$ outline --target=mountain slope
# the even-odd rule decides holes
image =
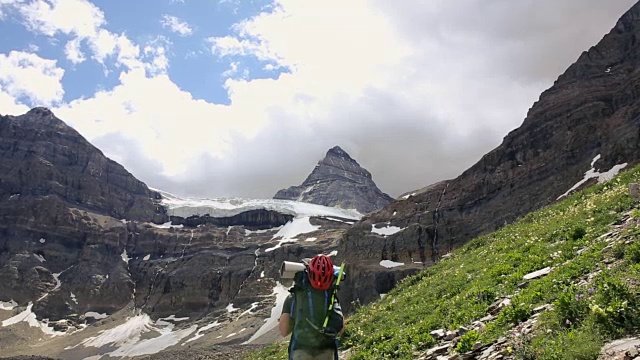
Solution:
[[[65,202],[120,219],[149,221],[154,219],[162,220],[163,216],[155,201],[160,198],[159,194],[150,191],[145,184],[136,179],[120,165],[104,156],[102,152],[89,143],[76,131],[57,118],[48,108],[34,108],[25,114],[18,116],[0,116],[0,200],[5,200],[11,197],[39,197],[51,195],[58,196]]]
[[[261,199],[185,199],[159,191],[150,190],[118,164],[110,160],[46,108],[35,108],[22,116],[0,116],[0,353],[7,356],[33,354],[81,360],[101,353],[116,358],[160,352],[174,345],[174,351],[187,344],[192,349],[220,345],[261,344],[277,337],[272,309],[281,305],[286,289],[277,274],[283,261],[296,261],[322,253],[335,256],[337,243],[346,229],[363,216],[359,212],[285,200]]]
[[[493,233],[479,237],[453,252],[437,264],[415,276],[409,277],[380,301],[358,309],[356,314],[347,319],[347,329],[341,341],[351,360],[382,358],[405,359],[434,359],[459,354],[465,358],[492,359],[596,359],[606,341],[633,334],[640,330],[640,206],[639,185],[634,185],[635,199],[630,194],[630,184],[640,182],[640,166],[620,175],[614,180],[570,196],[559,203],[535,212]],[[278,344],[268,349],[252,355],[251,359],[286,359],[286,344]]]
[[[500,146],[482,157],[478,162],[455,179],[439,182],[395,201],[379,211],[367,215],[345,234],[339,251],[362,263],[373,263],[385,259],[406,263],[420,261],[426,266],[431,266],[443,255],[478,235],[491,232],[534,210],[554,202],[571,191],[607,178],[619,170],[640,163],[640,41],[640,4],[636,4],[622,16],[613,29],[598,44],[582,54],[539,99],[532,107],[522,125],[508,134]],[[358,295],[375,286],[371,281],[361,281],[351,286],[357,293],[345,295],[348,303],[359,298],[362,303],[375,300],[379,294],[368,293],[363,297]],[[381,223],[403,229],[389,236],[381,236],[371,231]]]
[[[383,207],[392,201],[391,197],[379,190],[368,171],[362,167],[343,150],[339,147],[335,146],[327,152],[325,158],[318,162],[315,168],[302,184],[278,191],[273,199],[287,199],[329,206],[339,207],[345,209],[355,209],[362,213],[368,213]]]

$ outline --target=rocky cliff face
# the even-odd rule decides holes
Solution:
[[[221,325],[215,330],[225,336],[209,334],[209,343],[237,343],[248,340],[272,313],[276,291],[285,292],[278,271],[283,260],[294,261],[334,250],[343,233],[360,216],[354,212],[277,200],[266,200],[266,206],[258,200],[202,200],[192,204],[187,200],[174,197],[168,199],[149,189],[118,164],[110,160],[46,109],[35,108],[23,116],[0,116],[0,353],[10,355],[37,353],[72,359],[79,359],[118,348],[122,343],[105,343],[92,350],[79,343],[88,336],[82,329],[91,324],[113,327],[126,316],[140,332],[159,331],[165,336],[187,336],[200,327],[205,333],[214,319]],[[176,335],[170,335],[172,328],[158,318],[188,317]],[[30,343],[31,336],[42,339],[35,350]],[[41,332],[58,332],[58,337],[50,338]],[[132,334],[130,345],[138,340]]]
[[[316,166],[312,172],[300,186],[294,186],[278,191],[273,199],[285,199],[306,202],[328,206],[334,206],[349,209],[355,209],[364,214],[382,208],[393,200],[390,196],[380,191],[373,181],[370,173],[363,168],[342,149],[337,146],[328,151],[325,157]]]
[[[370,214],[347,232],[338,252],[373,262],[388,258],[401,262],[422,261],[426,267],[451,250],[478,235],[490,232],[532,211],[555,201],[569,192],[603,179],[615,171],[638,164],[640,158],[640,4],[636,4],[596,46],[584,52],[535,103],[521,126],[507,135],[501,145],[481,158],[476,164],[454,179],[432,185],[394,202],[380,211]],[[394,226],[402,230],[390,235],[380,235],[372,232],[372,226]]]
[[[160,198],[159,194],[149,190],[145,184],[136,179],[120,165],[106,157],[73,129],[57,118],[47,108],[35,108],[22,116],[0,116],[0,202],[11,197],[40,197],[50,195],[58,196],[65,202],[120,219],[142,220],[147,221],[163,219],[162,209],[153,201]]]

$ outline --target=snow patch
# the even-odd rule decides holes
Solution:
[[[598,183],[602,183],[606,182],[610,180],[618,174],[620,170],[624,169],[628,165],[627,163],[619,164],[614,166],[608,171],[601,173],[595,170],[594,166],[597,161],[602,157],[599,153],[591,162],[591,169],[584,173],[584,178],[574,185],[568,190],[563,194],[559,196],[556,200],[558,200],[566,196],[574,190],[578,188],[589,180],[593,178],[597,178]]]
[[[169,347],[177,344],[183,339],[196,331],[197,327],[196,325],[181,330],[173,331],[175,325],[171,323],[163,323],[164,327],[155,326],[150,318],[147,314],[143,314],[128,319],[126,323],[120,325],[108,330],[101,331],[99,335],[85,339],[81,344],[85,347],[91,347],[100,348],[104,346],[108,346],[116,349],[109,353],[102,354],[103,356],[118,357],[129,357],[153,354],[157,353]],[[142,335],[146,333],[154,333],[159,335],[152,338],[148,338],[142,339]]]
[[[234,312],[241,309],[237,308],[234,308],[232,303],[230,303],[226,308],[226,310],[230,313]]]
[[[269,252],[274,250],[282,246],[282,244],[290,242],[297,242],[297,236],[303,234],[313,232],[321,228],[317,226],[311,224],[309,215],[304,217],[295,218],[283,226],[271,239],[281,238],[278,243],[273,247],[266,249],[265,252]]]
[[[171,221],[158,225],[153,223],[149,223],[152,227],[162,229],[177,228],[179,229],[184,227],[185,226],[181,224],[179,225],[172,225],[172,222]]]
[[[260,278],[264,278],[265,276],[265,271],[262,271],[260,275]]]
[[[248,310],[246,310],[239,315],[238,318],[246,314],[249,314],[257,308],[259,304],[259,302],[253,302]]]
[[[416,195],[415,191],[414,193],[408,194],[401,197],[401,199],[405,200],[412,196]]]
[[[93,318],[98,320],[103,319],[108,317],[108,314],[104,313],[101,314],[96,312],[88,312],[84,315],[86,319],[88,317]]]
[[[282,228],[282,226],[280,226],[278,227],[269,229],[257,230],[253,231],[251,230],[245,229],[245,236],[248,236],[252,234],[263,234],[271,231],[278,230]]]
[[[186,317],[176,318],[175,315],[171,315],[171,316],[165,318],[161,318],[158,320],[163,320],[172,321],[176,322],[185,321],[189,319],[189,317]]]
[[[195,335],[187,340],[181,345],[183,346],[188,343],[196,340],[204,336],[206,331],[218,326],[223,325],[216,320],[215,322],[202,327],[198,329]]]
[[[352,221],[347,221],[340,219],[332,217],[325,217],[325,219],[332,221],[345,223],[348,224],[354,224],[354,222]]]
[[[388,268],[392,268],[402,266],[406,265],[404,263],[396,262],[388,260],[382,260],[380,263],[381,266]]]
[[[387,225],[386,227],[378,228],[377,229],[375,224],[372,224],[372,228],[371,232],[380,235],[387,236],[392,235],[404,230],[404,228],[400,228],[395,226],[391,226]]]
[[[27,308],[22,312],[18,314],[13,317],[3,321],[1,326],[4,327],[16,324],[21,322],[25,322],[31,327],[35,327],[40,329],[44,333],[48,335],[55,336],[61,336],[67,334],[64,332],[56,332],[53,328],[48,326],[48,322],[44,321],[38,321],[35,313],[32,312],[33,303],[29,301]]]
[[[304,240],[307,242],[312,242],[317,240],[317,238],[315,237],[311,237]]]
[[[148,261],[150,258],[150,254],[147,254],[143,259],[144,261]]]
[[[76,297],[74,293],[72,292],[70,292],[70,296],[72,301],[76,304],[78,304],[77,298]]]
[[[0,301],[0,310],[10,311],[11,310],[18,306],[17,301],[16,303],[13,299],[8,302],[4,302]]]
[[[82,360],[98,360],[103,359],[101,358],[105,355],[93,355],[95,356],[86,357]]]
[[[122,260],[126,263],[128,263],[131,259],[128,255],[126,249],[125,249],[121,255]]]
[[[271,311],[271,315],[261,327],[253,334],[251,338],[243,344],[250,344],[261,336],[269,331],[278,325],[280,314],[285,300],[289,294],[288,288],[277,282],[275,287],[273,289],[272,295],[276,295],[276,300],[274,306]]]
[[[333,251],[332,251],[328,254],[326,255],[329,256],[335,256],[339,253],[337,252],[339,251],[335,250]]]
[[[36,254],[34,253],[33,255],[36,259],[40,261],[41,263],[46,261],[45,259],[42,255]]]
[[[46,241],[46,239],[42,238],[38,241],[42,244],[44,244]]]

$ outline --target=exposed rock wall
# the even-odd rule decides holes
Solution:
[[[636,4],[596,46],[583,53],[549,89],[543,93],[530,110],[522,125],[508,134],[501,145],[481,158],[476,164],[454,179],[432,185],[367,216],[347,232],[338,251],[350,254],[361,263],[390,259],[407,263],[418,259],[428,266],[439,257],[478,235],[491,232],[536,209],[552,203],[584,178],[584,174],[593,166],[595,172],[604,173],[618,165],[630,167],[640,162],[640,28],[640,4]],[[381,224],[396,226],[405,230],[388,236],[371,233],[371,226]],[[593,184],[597,179],[590,179],[585,185]]]
[[[90,144],[76,131],[54,116],[52,112],[45,108],[34,108],[24,115],[16,116],[0,116],[0,187],[0,201],[13,196],[34,196],[57,195],[66,202],[112,216],[119,219],[123,218],[147,221],[155,220],[159,222],[165,219],[163,209],[153,201],[159,199],[159,194],[148,189],[145,184],[136,179],[120,165],[104,156],[101,151]]]
[[[325,157],[316,166],[312,172],[300,186],[294,186],[278,191],[274,197],[276,199],[294,200],[329,206],[334,206],[346,209],[355,209],[362,213],[368,213],[383,207],[392,201],[391,197],[380,190],[373,181],[370,173],[363,168],[342,149],[337,146],[328,151]]]
[[[262,229],[266,229],[281,226],[292,220],[294,216],[270,210],[261,209],[245,211],[236,215],[228,217],[212,217],[208,215],[200,216],[192,216],[185,218],[177,216],[169,216],[173,225],[182,225],[190,227],[195,227],[199,225],[206,224],[225,227],[226,226],[232,226],[241,225],[249,228]]]

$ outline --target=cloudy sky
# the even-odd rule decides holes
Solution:
[[[339,145],[369,171],[380,188],[394,197],[443,179],[455,177],[500,143],[505,134],[520,125],[533,102],[585,50],[597,43],[636,0],[305,0],[0,0],[0,114],[20,114],[35,106],[47,106],[111,158],[119,162],[147,185],[183,195],[212,196],[271,197],[280,188],[300,184],[330,147]]]

